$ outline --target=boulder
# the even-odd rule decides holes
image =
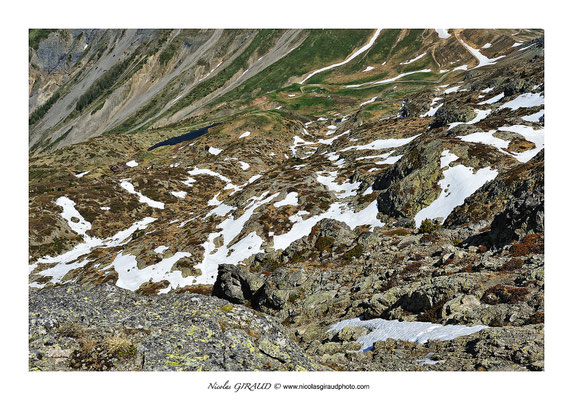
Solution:
[[[412,143],[404,156],[395,164],[381,173],[376,179],[372,189],[381,191],[377,199],[378,211],[384,214],[397,219],[412,218],[422,209],[430,205],[438,196],[441,190],[438,185],[438,181],[443,177],[440,167],[440,157],[443,150],[442,140],[434,140],[424,142]]]
[[[213,296],[228,300],[236,304],[241,304],[251,300],[255,292],[260,289],[265,281],[257,274],[251,273],[243,268],[229,264],[221,264],[219,266],[217,278],[212,291]]]
[[[465,105],[461,106],[456,104],[445,104],[438,109],[435,115],[435,120],[431,123],[430,128],[437,128],[442,127],[450,123],[457,122],[467,122],[475,118],[476,114],[472,107]]]
[[[242,305],[234,305],[220,298],[189,293],[177,294],[173,292],[153,297],[144,297],[112,285],[103,284],[87,290],[79,285],[74,284],[40,290],[30,289],[30,370],[131,370],[160,371],[313,370],[322,369],[293,342],[281,324],[271,316],[260,314]],[[59,326],[43,323],[47,320],[61,320]]]

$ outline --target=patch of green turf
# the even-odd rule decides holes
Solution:
[[[29,32],[29,47],[35,50],[37,50],[40,42],[45,39],[51,34],[49,33],[55,32],[58,30],[56,29],[30,29]]]
[[[218,99],[216,103],[234,100],[246,96],[253,97],[260,94],[265,94],[283,86],[290,77],[297,76],[303,76],[318,68],[344,59],[354,50],[366,41],[371,34],[373,30],[324,30],[314,29],[300,46],[278,61],[245,82],[237,88]],[[305,83],[318,83],[320,79],[314,77]]]

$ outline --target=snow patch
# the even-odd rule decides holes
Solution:
[[[221,217],[225,216],[230,212],[236,209],[234,207],[223,204],[219,204],[216,208],[212,210],[207,214],[206,213],[205,219],[209,217],[210,215],[214,215],[221,216]]]
[[[360,182],[350,183],[345,182],[341,184],[336,183],[337,176],[337,172],[331,172],[326,171],[322,172],[318,172],[316,180],[320,183],[324,185],[331,191],[335,192],[335,195],[339,198],[345,198],[351,196],[356,195],[356,192],[360,185]]]
[[[247,163],[242,161],[238,161],[239,164],[241,169],[244,170],[248,170],[250,167],[251,166]]]
[[[544,95],[541,93],[525,93],[520,95],[514,99],[500,106],[500,108],[510,108],[511,110],[515,110],[519,108],[525,108],[536,107],[544,104]]]
[[[176,197],[184,199],[186,196],[187,192],[183,191],[172,191],[169,193]]]
[[[113,261],[111,265],[118,274],[117,286],[129,290],[134,291],[138,289],[142,284],[150,281],[155,282],[166,280],[170,282],[170,287],[177,287],[184,282],[189,280],[189,278],[183,278],[181,270],[171,271],[174,265],[182,258],[192,256],[187,252],[178,252],[169,258],[165,258],[156,264],[148,266],[142,269],[137,268],[137,264],[136,257],[128,254],[124,255],[121,251]]]
[[[186,278],[185,282],[175,282],[180,285],[189,284],[211,284],[215,281],[219,264],[227,263],[232,264],[236,264],[240,262],[254,254],[258,253],[263,242],[261,238],[253,231],[232,246],[228,247],[233,240],[242,232],[245,224],[251,217],[256,209],[274,199],[279,193],[268,196],[268,192],[265,192],[259,196],[253,196],[247,202],[247,206],[241,216],[235,219],[232,215],[216,226],[220,231],[209,234],[207,241],[202,245],[205,250],[202,262],[194,267],[201,270],[202,274],[197,277],[190,277]],[[215,244],[215,239],[222,237],[223,244],[218,247]],[[172,284],[170,287],[177,287]]]
[[[393,82],[403,77],[413,74],[418,73],[431,72],[431,69],[422,69],[424,70],[413,71],[400,74],[398,76],[379,81],[363,83],[361,84],[346,85],[345,87],[350,88],[355,88],[367,85],[375,85]]]
[[[120,186],[131,194],[136,194],[138,197],[140,202],[148,204],[151,207],[162,209],[164,209],[164,203],[150,199],[139,192],[135,191],[133,184],[127,179],[120,180]]]
[[[438,182],[442,190],[438,198],[427,207],[419,211],[414,218],[416,223],[416,227],[420,226],[423,220],[428,219],[441,218],[445,219],[456,207],[463,204],[466,198],[471,195],[487,182],[494,179],[499,173],[489,167],[483,168],[474,173],[473,169],[460,164],[453,167],[449,167],[443,171],[444,179]]]
[[[285,198],[272,204],[277,208],[289,205],[293,205],[294,206],[298,205],[298,193],[296,192],[289,192],[285,197]]]
[[[437,111],[443,104],[443,103],[439,105],[436,107],[433,105],[439,101],[443,99],[441,97],[437,97],[433,99],[430,105],[430,109],[425,113],[420,116],[423,117],[433,117]]]
[[[368,104],[373,103],[377,98],[377,96],[373,97],[373,98],[362,103],[361,103],[359,107],[361,107]]]
[[[477,132],[464,136],[458,136],[461,140],[467,142],[480,143],[493,146],[499,149],[506,149],[509,145],[510,141],[501,139],[493,136],[496,130],[490,130],[487,132]]]
[[[505,96],[503,92],[487,100],[477,103],[478,105],[493,104],[497,102],[503,98]]]
[[[531,159],[544,148],[544,129],[540,129],[536,130],[531,127],[523,125],[515,125],[507,127],[503,127],[497,128],[502,131],[507,131],[517,133],[523,136],[526,140],[531,142],[535,144],[535,148],[521,153],[512,154],[512,156],[522,163],[526,162]]]
[[[364,209],[358,212],[351,211],[346,204],[336,203],[331,204],[328,210],[321,214],[313,216],[303,220],[302,216],[309,213],[305,211],[300,211],[288,219],[294,223],[289,232],[280,235],[275,235],[273,246],[275,250],[284,250],[293,242],[309,234],[314,226],[323,219],[330,218],[347,224],[352,229],[362,225],[370,225],[371,229],[385,225],[376,218],[378,211],[377,206],[377,202],[373,201]]]
[[[88,174],[91,171],[87,171],[85,172],[79,173],[75,175],[76,178],[80,178]]]
[[[368,329],[369,333],[358,338],[357,342],[362,344],[361,351],[367,351],[372,349],[375,342],[389,339],[402,340],[422,344],[430,340],[438,340],[442,341],[455,339],[455,338],[475,333],[489,327],[482,325],[469,326],[461,325],[444,325],[427,322],[413,322],[379,319],[363,320],[360,318],[353,318],[338,322],[330,326],[329,332],[337,332],[348,326],[360,326]]]
[[[195,168],[187,173],[191,176],[186,180],[183,183],[191,187],[195,181],[192,176],[201,175],[206,175],[213,176],[218,178],[228,184],[224,188],[224,190],[233,190],[233,192],[240,190],[240,188],[232,183],[230,179],[224,176],[219,173],[204,168],[200,168],[194,167]]]
[[[533,114],[521,117],[524,120],[530,122],[539,122],[539,121],[544,114],[544,110],[543,109]]]
[[[442,169],[448,166],[452,162],[453,162],[459,158],[458,156],[452,153],[451,154],[449,150],[445,150],[441,153],[440,164],[440,168]]]
[[[305,141],[305,140],[301,138],[297,135],[295,135],[293,139],[294,141],[293,145],[291,146],[290,147],[293,156],[296,156],[296,147],[303,146],[314,145],[318,144],[317,143]]]
[[[444,94],[447,94],[457,92],[461,86],[460,84],[459,86],[455,86],[448,89],[444,90]]]
[[[221,153],[222,151],[222,149],[220,149],[210,146],[208,151],[213,155],[217,155]]]
[[[365,145],[361,145],[351,146],[341,150],[343,152],[351,150],[378,150],[391,148],[395,147],[399,147],[405,145],[409,143],[413,140],[422,134],[419,134],[408,138],[394,139],[382,139],[376,140],[370,143]]]
[[[47,256],[39,259],[29,268],[29,272],[33,272],[37,268],[39,264],[56,264],[52,267],[39,272],[38,275],[51,277],[51,284],[61,283],[63,279],[69,271],[85,266],[90,261],[87,257],[80,261],[80,258],[90,253],[94,248],[99,247],[109,248],[129,243],[134,232],[138,230],[145,230],[149,224],[156,220],[156,218],[147,217],[142,220],[136,222],[128,228],[115,234],[114,236],[103,239],[91,237],[84,233],[84,242],[80,243],[70,250],[57,256]],[[63,200],[62,204],[66,204],[68,215],[77,217],[69,208],[71,204]],[[34,283],[33,287],[43,287],[45,284]],[[85,226],[77,229],[84,230]],[[84,221],[83,217],[78,219]]]
[[[348,130],[340,134],[329,139],[320,139],[319,138],[318,143],[330,145],[331,144],[336,140],[346,134],[350,133],[350,130]]]
[[[407,61],[399,63],[402,65],[405,65],[410,64],[424,57],[427,53],[425,52],[416,57]]]
[[[382,158],[386,158],[394,152],[395,151],[390,151],[390,152],[378,155],[364,156],[356,158],[355,161],[358,161],[367,159]]]
[[[458,122],[450,123],[448,129],[451,129],[456,126],[464,124],[474,124],[486,118],[493,111],[491,110],[484,110],[474,109],[474,112],[476,112],[476,116],[475,118],[467,122]]]
[[[132,160],[126,163],[127,166],[132,168],[138,166],[138,163],[134,160]]]
[[[482,54],[478,49],[475,49],[464,42],[463,40],[459,39],[459,40],[468,50],[477,60],[478,58],[478,64],[477,66],[472,69],[474,69],[489,65],[492,65],[496,63],[496,61],[506,56],[503,55],[492,59],[491,59]]]
[[[77,211],[75,207],[76,203],[72,200],[66,197],[62,196],[57,199],[55,203],[63,209],[60,215],[64,218],[71,229],[78,234],[82,236],[87,237],[86,232],[92,228],[91,223],[83,218],[83,216]]]
[[[252,133],[249,131],[247,131],[245,132],[239,136],[239,138],[243,138],[247,137]]]
[[[450,37],[452,35],[450,34],[449,34],[447,29],[435,29],[440,39],[446,39]]]
[[[399,155],[397,156],[393,156],[381,161],[375,162],[375,164],[380,165],[388,164],[391,165],[395,164],[398,161],[403,157],[403,155]]]
[[[161,254],[170,247],[167,246],[162,245],[158,246],[158,247],[154,249],[154,252],[158,254]]]

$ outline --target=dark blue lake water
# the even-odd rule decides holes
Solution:
[[[217,123],[195,130],[189,132],[182,135],[176,136],[160,142],[147,149],[150,151],[161,146],[174,145],[185,141],[189,141],[197,138],[207,133],[209,128],[219,125],[221,123]]]

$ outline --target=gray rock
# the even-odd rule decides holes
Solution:
[[[335,339],[342,342],[346,342],[355,341],[362,336],[366,335],[368,333],[368,329],[364,327],[351,326],[347,326],[336,333]]]
[[[251,273],[240,267],[229,264],[221,264],[218,269],[218,273],[216,281],[213,287],[213,295],[230,301],[237,304],[244,303],[252,299],[255,292],[263,285],[264,281],[258,274]]]
[[[467,122],[475,118],[476,114],[472,107],[465,105],[460,106],[456,104],[445,104],[435,113],[435,120],[431,123],[431,128],[438,128],[454,122]]]
[[[71,285],[39,290],[30,290],[30,319],[47,318],[65,322],[65,328],[52,329],[48,335],[38,335],[38,324],[30,325],[30,352],[44,356],[30,358],[30,370],[70,370],[77,369],[100,370],[145,370],[156,371],[179,370],[306,370],[323,369],[308,357],[289,337],[280,323],[267,315],[260,315],[241,305],[233,305],[227,301],[218,298],[187,293],[178,294],[170,293],[153,297],[140,296],[120,288],[104,284],[87,290],[77,285]],[[146,328],[129,332],[124,329],[125,321],[137,321]],[[113,346],[122,346],[126,342],[125,352],[115,351]],[[116,345],[110,338],[122,338]],[[98,310],[90,315],[85,311],[90,309]],[[90,349],[86,347],[89,342],[94,343]]]

